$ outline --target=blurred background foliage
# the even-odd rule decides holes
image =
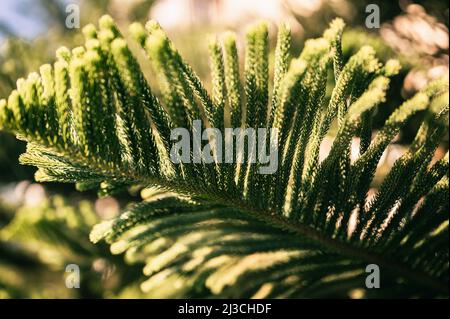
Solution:
[[[110,14],[124,31],[131,21],[144,22],[150,18],[157,19],[167,31],[181,53],[205,82],[209,83],[209,66],[206,58],[207,46],[205,37],[232,29],[242,38],[247,24],[257,19],[267,19],[273,26],[270,36],[274,42],[276,24],[281,21],[288,21],[292,28],[294,42],[291,49],[298,54],[307,38],[319,36],[334,17],[341,16],[349,26],[344,34],[343,49],[345,57],[349,57],[364,44],[372,45],[383,62],[392,57],[399,58],[404,68],[392,84],[388,101],[380,106],[374,125],[381,125],[394,108],[433,79],[448,74],[449,56],[448,20],[449,14],[448,2],[439,0],[432,1],[318,0],[145,0],[1,0],[0,5],[0,98],[5,98],[15,86],[16,80],[37,69],[41,64],[53,62],[55,50],[62,45],[73,47],[83,43],[80,30],[66,28],[66,5],[75,3],[80,6],[80,26],[96,20],[105,13]],[[112,256],[106,246],[90,244],[88,236],[91,226],[100,220],[114,217],[124,205],[136,196],[133,192],[114,198],[99,198],[90,192],[78,193],[72,185],[48,184],[44,186],[33,182],[33,169],[18,165],[18,157],[24,150],[24,144],[5,132],[0,132],[0,298],[22,298],[145,297],[140,291],[137,283],[141,273],[141,266],[128,266],[121,256]],[[403,152],[403,144],[408,143],[417,129],[417,120],[409,123],[386,153],[378,171],[380,177]],[[64,276],[66,264],[79,264],[82,274],[81,289],[66,289]],[[379,4],[381,26],[377,29],[365,28],[366,6],[372,3]],[[154,82],[149,64],[134,46],[138,58],[150,83]],[[322,153],[326,153],[333,140],[331,136],[325,140]],[[448,139],[438,151],[443,153],[448,147]]]
[[[89,298],[140,296],[138,282],[141,272],[140,267],[126,265],[120,256],[112,256],[107,245],[92,245],[88,238],[92,226],[100,220],[91,201],[83,200],[67,203],[62,196],[57,195],[34,204],[21,207],[15,211],[4,207],[2,214],[2,221],[3,225],[0,234],[0,297],[25,298],[68,298],[72,297]],[[79,266],[81,276],[80,289],[67,289],[65,285],[65,269],[68,264],[75,264]]]

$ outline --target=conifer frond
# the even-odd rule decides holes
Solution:
[[[435,151],[448,131],[448,80],[437,80],[398,107],[372,139],[371,119],[376,108],[386,100],[390,78],[400,70],[395,59],[382,64],[371,47],[365,46],[345,63],[341,54],[342,20],[334,20],[321,38],[308,40],[299,57],[291,57],[289,27],[280,25],[276,50],[273,85],[269,85],[268,26],[263,21],[249,28],[246,38],[244,69],[240,71],[236,37],[230,33],[211,41],[209,46],[213,88],[210,96],[194,71],[185,61],[159,25],[152,20],[144,26],[136,23],[130,26],[130,32],[149,58],[159,81],[160,101],[147,82],[126,41],[110,17],[104,15],[97,26],[84,27],[85,45],[71,50],[60,48],[54,66],[46,65],[26,79],[20,79],[8,99],[0,101],[0,125],[30,143],[20,162],[38,167],[37,180],[76,183],[79,189],[97,188],[101,194],[113,193],[131,186],[147,187],[154,186],[171,193],[147,199],[129,208],[117,219],[96,225],[90,237],[94,241],[107,240],[115,254],[125,252],[127,260],[146,262],[144,272],[149,278],[141,286],[151,296],[287,297],[352,296],[355,291],[363,291],[365,297],[388,296],[423,297],[448,295],[448,154],[432,163]],[[258,174],[259,163],[237,162],[238,156],[250,156],[255,149],[234,155],[233,163],[219,161],[219,155],[225,148],[210,134],[200,144],[212,143],[212,162],[198,161],[199,150],[194,147],[189,152],[187,162],[174,164],[170,159],[172,129],[180,127],[196,132],[196,119],[205,128],[213,128],[224,135],[225,128],[278,128],[277,141],[266,139],[264,147],[277,142],[278,168],[274,174]],[[423,122],[408,150],[397,160],[371,200],[367,198],[380,159],[389,144],[409,119],[419,113]],[[377,263],[382,273],[382,289],[365,289],[365,267]],[[319,160],[320,147],[330,128],[336,121],[337,131],[331,150],[323,161]],[[349,155],[353,137],[361,137],[359,156],[353,163]],[[330,70],[334,74],[335,84],[328,100],[325,93]]]

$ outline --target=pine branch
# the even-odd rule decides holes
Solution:
[[[365,265],[376,262],[383,270],[385,287],[394,287],[400,296],[447,296],[448,275],[448,154],[429,168],[429,164],[448,129],[448,80],[435,81],[395,110],[372,140],[371,120],[376,107],[385,101],[390,78],[399,71],[398,61],[391,60],[382,65],[371,47],[365,46],[344,64],[341,51],[342,19],[333,20],[323,37],[307,41],[301,55],[292,59],[289,52],[290,30],[285,24],[279,28],[272,96],[269,96],[268,27],[264,22],[253,25],[247,32],[242,85],[235,35],[227,33],[222,42],[215,38],[209,45],[213,89],[211,97],[197,75],[181,56],[157,22],[130,25],[130,32],[151,61],[159,83],[161,102],[155,96],[122,34],[109,16],[100,18],[98,30],[93,24],[84,28],[85,45],[71,50],[60,48],[54,66],[46,65],[26,79],[20,79],[7,100],[0,101],[0,125],[30,143],[20,162],[38,167],[37,180],[76,183],[79,190],[97,188],[103,196],[131,187],[155,187],[177,194],[144,201],[128,209],[119,218],[97,225],[90,237],[95,241],[107,239],[114,253],[125,253],[130,261],[146,261],[145,274],[150,277],[141,287],[153,296],[255,296],[290,297],[327,295],[327,289],[339,296],[348,296],[352,289],[362,289]],[[408,150],[393,166],[371,201],[366,199],[380,159],[389,144],[411,117],[422,114],[422,125]],[[239,154],[233,153],[233,164],[218,160],[226,148],[215,140],[229,128],[278,128],[277,140],[266,137],[262,147],[252,146]],[[171,161],[172,131],[180,127],[192,131],[186,162],[175,163]],[[279,165],[275,174],[259,174],[260,163],[249,163],[248,157],[277,144]],[[330,152],[323,161],[319,161],[320,146],[335,121],[338,128]],[[360,156],[352,163],[350,157],[352,138],[361,136]],[[324,99],[329,74],[332,70],[336,82],[329,100]],[[195,141],[199,129],[195,123],[215,130],[201,141]],[[202,147],[209,144],[212,162],[202,161]],[[368,298],[378,293],[363,288]],[[245,137],[239,132],[235,139]]]

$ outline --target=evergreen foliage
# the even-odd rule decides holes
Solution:
[[[68,203],[60,196],[55,196],[36,205],[24,205],[12,213],[6,211],[2,215],[2,206],[0,201],[0,222],[2,217],[7,220],[5,226],[1,225],[0,232],[0,298],[90,298],[140,296],[139,285],[141,278],[141,265],[131,266],[125,263],[122,257],[111,255],[107,243],[95,245],[89,241],[89,233],[93,225],[100,221],[91,202],[84,200],[76,203]],[[77,264],[80,270],[80,289],[67,289],[66,281],[71,273],[66,270],[67,265]]]
[[[92,242],[107,240],[114,254],[125,253],[130,262],[145,262],[144,274],[149,277],[140,287],[151,297],[350,297],[360,295],[367,297],[440,297],[448,295],[448,154],[436,161],[431,160],[448,128],[448,81],[438,79],[397,108],[372,138],[371,118],[377,106],[385,101],[390,80],[399,70],[399,63],[392,59],[384,65],[376,58],[374,49],[365,45],[347,61],[342,59],[341,38],[345,23],[336,18],[321,38],[308,40],[299,57],[290,57],[290,27],[281,24],[276,48],[273,83],[269,83],[268,25],[261,21],[250,28],[245,39],[245,66],[240,68],[235,34],[227,33],[222,41],[214,39],[210,42],[212,81],[211,96],[156,21],[130,25],[130,34],[142,47],[159,79],[159,90],[151,89],[123,36],[109,16],[103,16],[98,27],[90,24],[83,29],[86,40],[84,47],[58,49],[55,65],[43,65],[38,72],[17,81],[17,87],[6,100],[0,101],[0,125],[29,143],[20,160],[24,164],[37,166],[36,180],[75,183],[80,190],[99,189],[100,195],[112,194],[132,186],[155,187],[162,190],[129,207],[119,218],[96,225],[90,235]],[[169,158],[171,128],[183,127],[192,130],[192,120],[202,119],[204,127],[273,127],[279,129],[279,168],[274,175],[257,175],[258,164],[187,163],[173,164]],[[423,122],[407,152],[398,159],[372,199],[367,197],[380,157],[405,123],[415,114],[422,114]],[[365,266],[376,263],[381,269],[381,289],[365,289]],[[320,145],[335,120],[338,128],[330,153],[323,161],[319,161]],[[350,144],[354,136],[360,137],[360,155],[353,163],[350,159]],[[328,99],[326,94],[327,78],[333,75],[335,84]]]

